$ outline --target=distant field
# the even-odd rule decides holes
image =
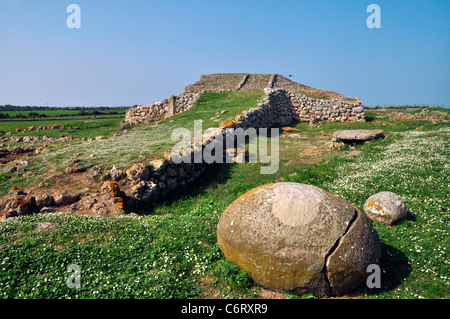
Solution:
[[[120,116],[125,114],[127,109],[123,108],[117,109],[107,109],[103,110],[93,109],[85,109],[84,114],[79,110],[56,108],[58,109],[46,110],[17,111],[1,111],[0,109],[0,114],[8,114],[9,118],[5,119],[0,117],[0,121],[13,120],[23,120],[42,119],[58,117],[69,117],[76,116],[80,117],[87,116],[95,116],[99,117],[106,116]],[[19,113],[22,117],[16,118]]]
[[[23,115],[27,115],[28,116],[30,112],[39,114],[39,115],[43,114],[49,117],[56,116],[65,116],[65,115],[69,116],[79,114],[81,110],[77,110],[61,108],[57,108],[49,110],[19,111],[0,111],[0,113],[7,113],[10,117],[14,117],[15,115],[19,113]],[[124,108],[112,109],[107,109],[103,110],[86,108],[85,113],[89,115],[93,112],[98,111],[105,114],[116,114],[114,113],[123,114],[128,110]]]
[[[419,112],[423,109],[426,109],[431,112],[436,111],[445,113],[450,114],[450,108],[437,107],[419,106],[412,106],[404,105],[406,106],[390,107],[369,107],[365,106],[364,108],[367,110],[373,110],[379,112],[396,112],[411,113],[415,113]]]
[[[123,115],[122,117],[102,118],[86,117],[82,119],[75,118],[67,119],[33,120],[35,121],[0,121],[0,131],[14,131],[18,128],[22,130],[31,126],[37,127],[40,126],[64,126],[64,129],[44,130],[40,131],[34,130],[26,132],[22,132],[14,133],[14,136],[43,136],[45,135],[49,137],[57,138],[61,135],[72,136],[75,138],[86,138],[100,136],[98,135],[110,136],[121,130],[119,124],[123,119]],[[74,129],[74,127],[80,127],[80,129]]]

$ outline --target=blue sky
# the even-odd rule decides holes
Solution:
[[[366,106],[411,104],[450,106],[450,2],[442,0],[423,1],[405,0],[388,1],[338,0],[323,1],[279,0],[211,0],[207,1],[143,0],[130,1],[76,0],[0,0],[0,104],[31,105],[70,106],[114,106],[152,103],[182,92],[185,86],[198,80],[201,74],[234,72],[243,73],[277,73],[292,76],[292,80],[314,87],[334,91],[352,97],[359,97]],[[69,29],[66,24],[67,6],[73,2],[81,7],[81,29]],[[368,29],[366,7],[373,2],[381,7],[381,29]]]

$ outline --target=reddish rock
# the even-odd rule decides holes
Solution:
[[[281,130],[285,132],[301,132],[300,130],[290,127],[282,127]]]

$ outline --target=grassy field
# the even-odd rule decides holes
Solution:
[[[76,138],[83,138],[95,137],[100,135],[111,136],[115,133],[121,130],[119,125],[123,118],[124,117],[104,118],[99,119],[97,118],[88,118],[81,119],[54,119],[42,121],[43,120],[27,121],[0,121],[0,131],[14,131],[18,128],[22,130],[31,126],[37,127],[40,126],[65,126],[61,128],[49,130],[43,130],[39,131],[35,130],[24,132],[23,131],[15,133],[13,136],[46,136],[54,138],[58,138],[61,134],[66,136],[70,135]],[[79,127],[79,129],[75,129],[75,127]]]
[[[8,119],[2,119],[2,121],[15,120],[15,116],[20,113],[22,115],[27,117],[22,119],[31,119],[35,118],[39,119],[39,116],[45,116],[43,119],[61,117],[86,116],[92,116],[94,111],[98,111],[102,112],[96,116],[120,115],[124,115],[126,111],[126,108],[108,109],[101,110],[95,109],[91,109],[87,108],[84,110],[86,114],[84,115],[80,114],[81,110],[68,109],[64,108],[57,108],[49,110],[42,110],[20,111],[0,111],[0,113],[8,114],[10,118]],[[34,113],[39,114],[36,116],[29,116],[30,113]]]
[[[449,283],[449,192],[450,178],[449,169],[450,129],[447,123],[432,124],[426,121],[391,121],[381,111],[369,109],[366,114],[371,121],[366,123],[328,123],[313,129],[306,123],[296,124],[303,137],[287,133],[280,135],[280,168],[274,175],[260,175],[260,163],[211,165],[197,183],[179,191],[162,203],[148,207],[147,214],[116,217],[91,217],[55,213],[14,218],[0,222],[0,298],[265,298],[265,290],[251,281],[245,272],[226,260],[218,247],[216,239],[216,226],[221,213],[233,201],[245,192],[262,184],[280,181],[289,181],[316,185],[342,197],[362,210],[364,202],[370,195],[383,190],[396,192],[402,197],[408,209],[408,218],[403,223],[390,227],[374,223],[382,242],[382,289],[369,289],[364,286],[352,294],[338,298],[413,298],[448,298],[450,294]],[[203,95],[192,111],[176,115],[159,126],[139,127],[125,135],[113,139],[80,143],[57,149],[39,167],[47,165],[63,165],[63,159],[90,154],[96,148],[100,155],[85,165],[117,163],[121,165],[138,160],[141,155],[150,158],[170,145],[170,131],[179,126],[192,128],[194,119],[204,119],[203,129],[218,125],[215,119],[230,120],[244,108],[253,107],[260,95],[242,91],[239,97],[227,93]],[[335,130],[344,128],[380,128],[385,130],[386,138],[353,147],[363,152],[357,156],[341,157],[354,149],[330,150],[324,146]],[[68,277],[67,266],[77,264],[81,270],[81,288],[69,289],[65,283]],[[57,227],[46,231],[37,231],[36,224],[41,222],[53,222]],[[299,296],[288,293],[279,293],[274,298],[313,298],[313,295]],[[226,108],[228,113],[214,115]]]
[[[263,96],[263,92],[241,92],[237,93],[224,92],[220,93],[206,93],[198,100],[194,110],[178,114],[164,121],[158,125],[140,126],[131,129],[125,134],[109,139],[86,141],[59,142],[47,147],[50,151],[33,157],[30,164],[25,170],[33,173],[18,176],[8,173],[14,163],[0,167],[0,195],[5,195],[12,186],[25,188],[42,181],[42,175],[51,170],[62,172],[70,166],[67,161],[74,158],[80,161],[76,164],[88,168],[99,166],[109,170],[114,164],[124,168],[130,168],[133,163],[161,158],[168,152],[177,141],[173,141],[171,137],[172,131],[177,128],[188,128],[193,135],[194,127],[194,120],[202,120],[202,128],[217,127],[220,121],[229,121],[244,110],[257,106],[257,101]],[[14,136],[32,135],[47,136],[57,138],[61,135],[70,135],[76,138],[94,138],[101,135],[109,137],[122,131],[119,124],[122,119],[114,119],[58,121],[48,121],[48,125],[65,125],[64,129],[47,130],[41,131],[20,132]],[[30,143],[15,143],[16,146],[30,146]],[[68,125],[81,127],[79,129],[69,129]],[[30,125],[19,122],[26,127]],[[220,114],[223,109],[226,113]]]

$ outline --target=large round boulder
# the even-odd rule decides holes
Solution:
[[[371,223],[364,214],[344,200],[320,188],[310,185],[284,182],[260,186],[246,193],[234,201],[222,214],[218,223],[217,234],[219,247],[229,261],[243,268],[254,281],[264,287],[275,290],[290,291],[301,294],[312,292],[319,295],[336,295],[345,293],[355,288],[365,281],[368,275],[367,270],[368,265],[378,263],[381,252],[379,237]]]
[[[383,191],[375,194],[369,197],[366,201],[364,205],[364,211],[367,216],[372,220],[382,223],[386,225],[392,225],[398,223],[403,220],[407,218],[407,210],[405,205],[399,195],[392,192],[387,191]]]

